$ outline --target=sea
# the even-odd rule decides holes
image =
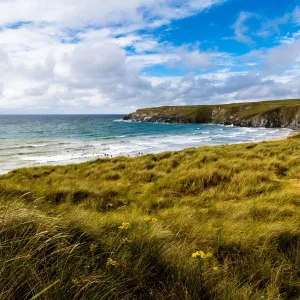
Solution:
[[[56,165],[82,162],[96,159],[123,155],[132,157],[150,153],[158,153],[171,150],[179,150],[190,147],[264,141],[289,135],[292,131],[287,129],[245,128],[207,124],[171,124],[131,122],[122,120],[122,115],[0,115],[0,175],[17,168],[46,165]]]

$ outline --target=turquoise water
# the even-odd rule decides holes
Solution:
[[[196,147],[204,145],[214,145],[266,140],[288,135],[290,130],[284,129],[246,128],[228,127],[216,125],[141,123],[121,121],[121,115],[48,115],[42,116],[38,115],[26,116],[22,115],[14,116],[2,116],[0,118],[0,173],[5,173],[15,168],[40,165],[74,163],[103,157],[120,155],[133,156],[149,153],[156,153],[168,150],[178,150],[189,147]]]

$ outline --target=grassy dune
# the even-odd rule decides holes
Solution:
[[[225,299],[300,299],[300,134],[286,140],[261,143],[207,147],[133,158],[120,157],[112,159],[92,161],[78,165],[21,169],[0,177],[0,261],[0,299]]]

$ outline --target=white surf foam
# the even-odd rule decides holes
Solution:
[[[133,156],[150,153],[157,153],[169,150],[179,150],[189,147],[197,147],[205,145],[212,145],[227,144],[267,140],[282,136],[286,136],[290,134],[291,130],[285,129],[245,128],[236,128],[212,125],[209,131],[204,129],[203,131],[193,128],[190,132],[163,134],[153,134],[139,136],[133,135],[128,136],[122,135],[115,138],[106,139],[74,140],[33,140],[29,141],[11,140],[1,140],[0,157],[1,173],[5,173],[15,168],[40,165],[55,164],[62,164],[80,162],[98,158],[113,157],[121,155],[129,156]]]

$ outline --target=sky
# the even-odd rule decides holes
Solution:
[[[269,1],[254,0],[102,0],[0,0],[0,114],[85,114],[128,113],[140,108],[167,105],[213,104],[281,99],[300,98],[300,0]]]

